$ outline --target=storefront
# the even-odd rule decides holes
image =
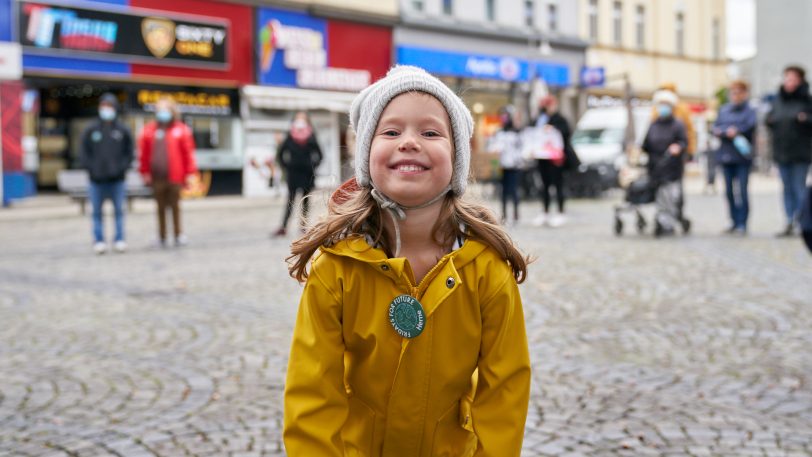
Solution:
[[[584,44],[579,42],[555,42],[546,51],[550,56],[542,56],[534,42],[526,37],[487,35],[487,31],[461,30],[457,34],[425,26],[397,27],[394,34],[397,63],[420,66],[439,77],[460,95],[471,110],[476,123],[473,141],[473,167],[478,179],[490,179],[495,171],[491,158],[483,152],[488,139],[499,127],[498,111],[503,106],[510,104],[516,106],[520,124],[526,123],[535,113],[537,101],[541,93],[552,93],[559,96],[563,113],[569,114],[577,103],[578,93],[572,87],[577,84],[574,76],[584,62]]]
[[[252,45],[251,31],[238,25],[252,22],[253,14],[251,7],[200,0],[162,2],[157,0],[91,1],[79,3],[18,0],[10,3],[10,36],[23,47],[23,89],[19,104],[22,120],[22,147],[36,186],[41,189],[54,189],[59,170],[77,167],[79,137],[87,124],[96,118],[99,95],[105,92],[113,92],[122,104],[122,119],[137,135],[145,123],[153,118],[154,104],[160,96],[169,96],[177,101],[184,120],[193,128],[197,148],[196,156],[207,193],[239,193],[241,189],[243,147],[238,88],[253,80],[253,59],[241,58]]]
[[[246,134],[246,152],[244,174],[244,195],[263,195],[273,191],[268,188],[268,170],[247,166],[250,162],[261,164],[273,159],[277,145],[284,137],[294,113],[303,109],[309,113],[319,143],[324,153],[324,160],[317,172],[317,187],[336,186],[351,173],[352,151],[347,147],[348,115],[349,107],[357,92],[384,75],[392,63],[392,35],[390,27],[316,17],[303,12],[273,8],[259,8],[256,15],[256,27],[257,85],[242,88],[242,111]]]

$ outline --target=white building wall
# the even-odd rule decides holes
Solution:
[[[759,97],[777,91],[781,83],[783,68],[789,65],[801,65],[807,72],[807,79],[812,79],[812,53],[809,46],[812,41],[812,0],[780,0],[780,8],[775,0],[756,0],[756,43],[757,53],[750,63],[749,74],[741,75],[751,80],[752,94]]]

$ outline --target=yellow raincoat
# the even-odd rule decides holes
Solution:
[[[360,456],[364,457],[491,456],[507,457],[520,455],[529,396],[531,374],[521,298],[509,264],[484,244],[470,238],[458,249],[443,257],[417,287],[406,258],[387,258],[383,250],[372,248],[359,236],[322,249],[313,262],[301,301],[289,359],[284,404],[284,441],[289,457]],[[402,293],[418,298],[425,311],[426,320],[423,332],[414,339],[402,338],[390,325],[388,315],[389,303]]]

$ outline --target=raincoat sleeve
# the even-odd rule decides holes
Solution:
[[[472,408],[473,427],[478,438],[476,457],[497,456],[501,457],[520,456],[530,393],[531,371],[522,305],[517,284],[509,270],[500,286],[482,303],[482,329],[477,388]]]
[[[348,414],[348,403],[343,378],[344,343],[342,333],[342,305],[338,295],[326,285],[321,277],[331,277],[325,271],[320,278],[318,262],[314,262],[312,270],[304,289],[295,326],[288,365],[284,397],[284,427],[283,436],[287,454],[291,457],[332,456],[339,457],[344,455],[341,431]]]
[[[181,138],[182,157],[183,161],[184,173],[185,176],[191,175],[197,173],[197,169],[195,155],[195,150],[196,148],[192,130],[189,126],[183,125],[183,134]]]

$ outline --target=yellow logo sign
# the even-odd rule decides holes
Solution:
[[[163,58],[171,51],[175,43],[175,23],[169,19],[150,17],[142,20],[141,28],[144,41],[151,53],[158,58]]]

